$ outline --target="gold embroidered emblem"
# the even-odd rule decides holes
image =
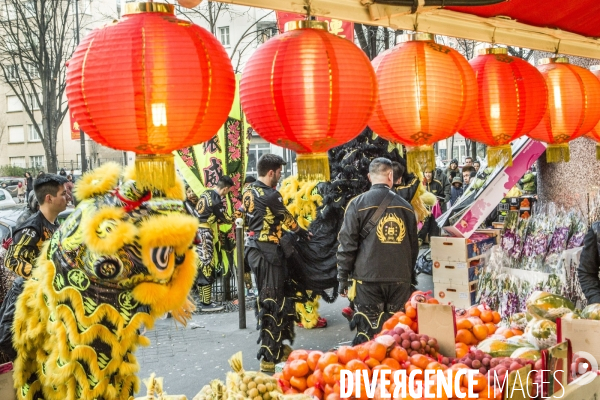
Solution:
[[[247,213],[251,213],[253,212],[255,207],[254,204],[254,196],[252,192],[252,190],[248,190],[243,194],[243,198],[242,200],[244,208]]]
[[[406,229],[403,221],[394,214],[389,213],[385,215],[379,222],[377,226],[377,236],[381,243],[387,243],[398,244],[402,242],[406,234]]]
[[[203,214],[206,211],[207,207],[207,202],[205,197],[201,196],[198,202],[197,206],[197,210],[199,214]]]

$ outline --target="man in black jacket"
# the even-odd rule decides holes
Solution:
[[[59,213],[65,210],[67,205],[66,191],[64,184],[68,181],[63,176],[51,174],[46,174],[35,180],[33,190],[39,204],[39,210],[16,229],[13,233],[13,241],[7,251],[4,261],[4,266],[19,275],[3,302],[0,311],[0,352],[4,353],[9,359],[16,359],[16,353],[12,345],[12,327],[17,297],[22,293],[24,281],[30,278],[35,265],[35,260],[39,255],[44,243],[49,240],[58,228],[57,218]]]
[[[370,163],[369,176],[372,186],[369,191],[356,197],[349,202],[338,238],[339,244],[337,255],[338,267],[339,292],[342,297],[348,297],[355,302],[356,311],[349,325],[358,332],[352,344],[358,344],[369,340],[380,331],[383,324],[394,313],[401,310],[410,296],[412,290],[411,285],[414,268],[418,254],[417,225],[415,214],[410,204],[390,190],[393,183],[392,161],[384,158],[376,158]],[[391,192],[389,203],[377,221],[370,221]],[[353,286],[349,290],[350,278]]]
[[[600,221],[593,223],[585,237],[583,249],[581,253],[577,274],[583,293],[587,300],[588,304],[600,303],[600,280],[599,276],[600,266]]]
[[[276,364],[287,356],[292,349],[283,343],[284,339],[293,342],[296,318],[295,303],[295,291],[289,286],[285,257],[280,243],[283,233],[283,226],[303,239],[309,239],[309,233],[300,227],[292,215],[284,205],[282,196],[275,188],[281,176],[282,166],[287,163],[279,156],[272,154],[264,154],[257,162],[258,180],[250,184],[243,194],[243,206],[246,216],[247,237],[245,244],[245,259],[256,279],[258,294],[256,306],[257,328],[260,332],[259,341],[261,345],[257,355],[262,372],[274,372]]]

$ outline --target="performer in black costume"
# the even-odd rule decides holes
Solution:
[[[308,232],[300,227],[297,222],[283,204],[282,196],[275,188],[281,176],[282,166],[287,163],[279,156],[272,154],[264,154],[257,163],[258,180],[250,185],[243,194],[243,205],[246,215],[247,238],[245,245],[245,259],[255,276],[258,290],[256,313],[257,319],[257,327],[260,331],[258,343],[262,344],[256,357],[261,361],[261,371],[273,373],[275,364],[282,360],[292,348],[283,344],[284,339],[293,342],[294,336],[294,327],[296,320],[295,303],[298,297],[288,278],[286,260],[280,241],[284,232],[282,228],[284,226],[303,239],[308,239]]]

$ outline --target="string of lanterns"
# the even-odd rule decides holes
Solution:
[[[543,60],[537,68],[499,48],[486,49],[469,62],[455,50],[435,42],[433,35],[421,33],[404,35],[403,42],[381,54],[371,62],[355,44],[328,32],[325,23],[307,20],[289,23],[285,33],[277,35],[259,47],[247,61],[240,83],[240,101],[248,122],[258,134],[271,143],[297,151],[299,179],[329,180],[328,150],[352,140],[368,125],[381,137],[407,146],[407,161],[410,171],[434,165],[433,144],[458,132],[467,138],[489,145],[489,164],[511,163],[510,142],[523,135],[548,143],[547,161],[569,161],[568,142],[585,134],[600,143],[600,70],[594,72],[569,64],[567,59],[560,57]],[[176,19],[171,5],[151,3],[133,3],[120,21],[93,31],[78,47],[68,65],[66,95],[76,121],[96,142],[109,147],[137,152],[136,164],[141,182],[162,179],[166,188],[174,182],[173,150],[209,140],[226,120],[234,97],[235,80],[231,63],[222,45],[209,32],[190,22]]]

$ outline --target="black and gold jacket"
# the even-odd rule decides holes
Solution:
[[[363,228],[368,222],[390,190],[388,186],[381,184],[374,184],[369,191],[358,196],[351,200],[347,206],[342,226],[338,236],[339,247],[337,252],[338,270],[338,279],[343,280],[349,278],[367,282],[402,282],[411,283],[413,271],[418,254],[417,222],[412,206],[400,196],[396,195],[368,236],[363,240],[360,235]]]
[[[414,197],[418,190],[418,186],[420,185],[420,179],[413,174],[409,182],[403,182],[398,185],[395,185],[392,190],[393,190],[405,200],[409,203],[411,203]]]
[[[289,230],[295,231],[299,228],[297,222],[292,215],[284,205],[282,196],[278,191],[270,187],[259,181],[255,181],[243,192],[243,204],[246,215],[246,223],[248,234],[248,238],[262,242],[278,244],[283,233],[282,228],[283,224]]]
[[[13,271],[20,276],[26,278],[30,278],[35,260],[39,255],[43,244],[50,239],[59,226],[58,224],[53,224],[48,221],[40,211],[39,211],[23,223],[13,234],[13,242],[9,247],[4,262],[5,267]]]
[[[427,190],[429,192],[435,195],[440,203],[444,203],[445,201],[445,197],[444,188],[441,182],[435,179],[431,179],[433,181],[424,183]]]
[[[227,212],[226,207],[220,195],[214,190],[205,190],[199,197],[196,208],[201,223],[205,223],[212,224],[216,222],[226,224],[232,224],[232,217]]]

